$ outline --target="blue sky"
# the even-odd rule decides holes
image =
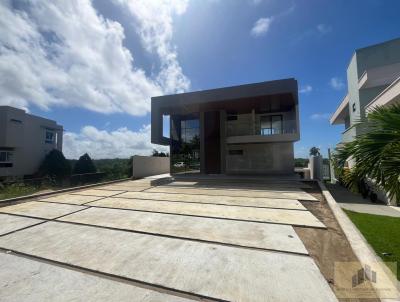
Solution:
[[[87,151],[95,158],[108,157],[124,157],[133,154],[147,154],[154,147],[150,143],[150,97],[159,94],[198,90],[292,77],[298,79],[300,92],[301,140],[295,144],[296,157],[306,157],[311,146],[319,146],[324,154],[339,141],[342,127],[329,125],[329,118],[346,93],[346,67],[355,49],[400,37],[400,0],[381,0],[345,1],[337,0],[253,0],[163,1],[93,0],[35,1],[16,0],[0,2],[0,103],[27,109],[32,113],[56,120],[65,127],[64,152],[69,157],[76,157]]]

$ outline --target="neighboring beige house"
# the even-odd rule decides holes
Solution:
[[[42,161],[47,153],[54,149],[62,150],[63,127],[54,121],[29,114],[23,110],[7,106],[0,106],[0,178],[11,177],[17,177],[34,174],[38,169]]]

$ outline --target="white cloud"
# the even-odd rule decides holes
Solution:
[[[138,25],[136,29],[141,39],[143,44],[147,51],[157,54],[161,63],[161,71],[157,77],[157,81],[163,86],[165,93],[182,92],[189,88],[190,83],[186,76],[183,74],[182,69],[178,62],[176,50],[172,43],[173,31],[173,16],[183,14],[186,10],[188,4],[188,0],[139,0],[135,1],[125,0],[112,0],[127,10],[135,19]]]
[[[332,77],[334,78],[331,78],[329,83],[332,88],[336,90],[339,90],[343,89],[345,85],[342,79],[337,77]]]
[[[105,158],[127,158],[133,155],[150,155],[153,149],[156,149],[160,151],[169,152],[168,147],[164,146],[154,145],[150,143],[151,130],[150,125],[145,125],[138,131],[132,131],[126,128],[122,128],[112,131],[100,130],[92,126],[84,126],[79,133],[66,132],[63,137],[63,152],[67,158],[77,158],[87,152],[91,157],[96,159]]]
[[[256,21],[253,26],[251,30],[251,35],[255,37],[258,37],[266,34],[268,31],[273,20],[273,17],[268,17],[270,18],[261,18]]]
[[[174,5],[174,10],[164,5],[156,8],[153,1],[140,2],[142,18],[138,18],[138,31],[142,33],[143,44],[148,52],[156,49],[162,65],[158,73],[148,76],[145,71],[135,66],[133,55],[123,44],[125,37],[123,28],[120,23],[105,18],[97,13],[90,0],[71,0],[28,2],[24,11],[13,9],[9,1],[0,1],[0,103],[26,108],[33,104],[45,110],[54,106],[79,107],[102,113],[125,112],[132,115],[145,115],[150,109],[150,97],[166,93],[181,92],[189,87],[189,81],[183,74],[177,59],[176,52],[171,43],[172,33],[172,13],[184,13],[185,6]],[[166,34],[160,36],[153,27],[165,27],[160,31]],[[160,14],[156,18],[153,12],[158,9]]]
[[[311,85],[306,85],[302,87],[299,91],[299,93],[301,93],[305,94],[310,93],[313,89]]]
[[[324,35],[332,31],[332,27],[326,24],[318,24],[316,28],[317,28],[317,30],[320,34]]]
[[[328,120],[331,116],[333,114],[329,113],[314,113],[316,114],[312,114],[310,118],[313,120]]]

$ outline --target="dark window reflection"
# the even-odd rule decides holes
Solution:
[[[171,173],[179,173],[200,172],[200,132],[198,115],[187,115],[185,116],[173,116],[171,119]]]

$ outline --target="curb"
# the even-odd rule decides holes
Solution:
[[[378,256],[376,254],[372,248],[368,243],[363,236],[350,219],[343,211],[341,207],[337,203],[324,184],[320,181],[318,181],[318,184],[324,197],[338,222],[351,246],[352,249],[359,261],[363,267],[372,263],[382,263],[382,259]],[[381,264],[382,271],[384,271],[386,275],[387,280],[397,280],[391,271],[387,268],[385,264]],[[398,298],[385,299],[385,298],[379,299],[382,301],[389,301],[387,302],[399,301],[400,294],[399,289],[399,283],[398,280],[396,286]],[[371,282],[371,283],[379,297],[379,291],[383,289],[377,287],[375,283]]]
[[[125,178],[123,179],[115,180],[111,181],[93,184],[69,188],[42,193],[39,193],[12,198],[0,200],[0,204],[12,202],[19,201],[40,197],[56,194],[73,191],[99,186],[116,183],[125,181],[130,180],[132,180],[132,178]]]

